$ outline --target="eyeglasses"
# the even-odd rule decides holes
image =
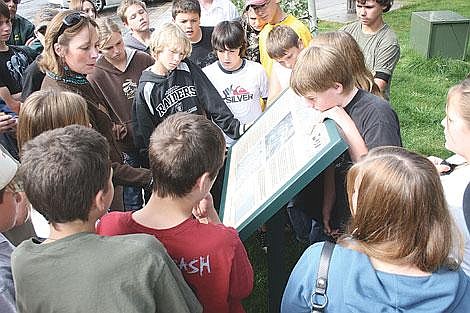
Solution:
[[[47,28],[47,26],[45,25],[40,26],[42,27],[37,28],[37,30],[35,30],[43,35],[45,35]]]
[[[4,188],[14,193],[24,192],[23,184],[20,182],[15,178]]]
[[[269,5],[271,1],[269,0],[264,3],[265,4],[259,5],[253,5],[251,6],[255,12],[258,11],[266,9],[267,6]]]
[[[60,28],[56,35],[55,40],[52,42],[57,42],[58,38],[64,33],[66,29],[74,26],[78,24],[84,19],[89,19],[88,15],[82,12],[73,12],[63,18],[61,27]]]

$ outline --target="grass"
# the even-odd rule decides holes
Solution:
[[[440,122],[445,114],[445,106],[447,89],[466,77],[470,72],[470,46],[467,50],[467,55],[465,61],[440,58],[426,59],[413,51],[409,38],[412,11],[421,11],[451,10],[465,17],[470,17],[470,7],[467,0],[455,0],[451,1],[435,0],[401,0],[403,7],[395,11],[390,12],[385,15],[385,20],[398,35],[401,48],[401,57],[393,75],[391,90],[391,104],[399,116],[404,147],[425,155],[433,155],[445,157],[451,154],[445,150],[443,132]],[[247,313],[267,312],[267,262],[265,254],[260,250],[254,237],[245,242],[246,247],[255,272],[255,287],[251,296],[243,302]],[[286,251],[287,270],[290,271],[305,247],[297,243],[291,236],[287,236]],[[320,31],[329,31],[338,29],[343,24],[320,21],[319,26]]]

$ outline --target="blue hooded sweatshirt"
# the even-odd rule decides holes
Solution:
[[[325,312],[369,312],[373,313],[386,312],[453,312],[470,313],[470,280],[461,269],[453,272],[447,268],[442,268],[428,276],[419,277],[393,274],[375,270],[367,256],[359,252],[336,245],[332,257],[329,270],[327,291],[328,303]],[[319,258],[324,243],[318,243],[308,248],[297,263],[291,274],[282,299],[281,312],[288,313],[311,312],[311,306],[310,301],[317,274]]]

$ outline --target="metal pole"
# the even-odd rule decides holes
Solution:
[[[315,35],[317,33],[318,29],[318,22],[316,10],[315,0],[307,0],[308,8],[308,20],[309,26],[311,33]]]

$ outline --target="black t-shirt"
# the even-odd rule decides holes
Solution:
[[[463,203],[463,208],[466,224],[469,231],[470,231],[470,184],[468,184],[464,194]]]
[[[22,91],[21,98],[23,102],[30,94],[36,91],[40,90],[45,74],[39,68],[38,63],[39,57],[31,63],[25,71],[23,75],[22,84]]]
[[[31,57],[23,50],[20,48],[12,46],[9,46],[9,50],[0,52],[0,87],[7,87],[12,95],[21,92],[22,88],[22,76],[26,69],[32,61]]]
[[[200,41],[192,44],[192,51],[189,57],[190,60],[201,68],[211,64],[217,61],[217,57],[216,53],[212,50],[211,39],[212,34],[214,27],[201,27],[202,37]]]

